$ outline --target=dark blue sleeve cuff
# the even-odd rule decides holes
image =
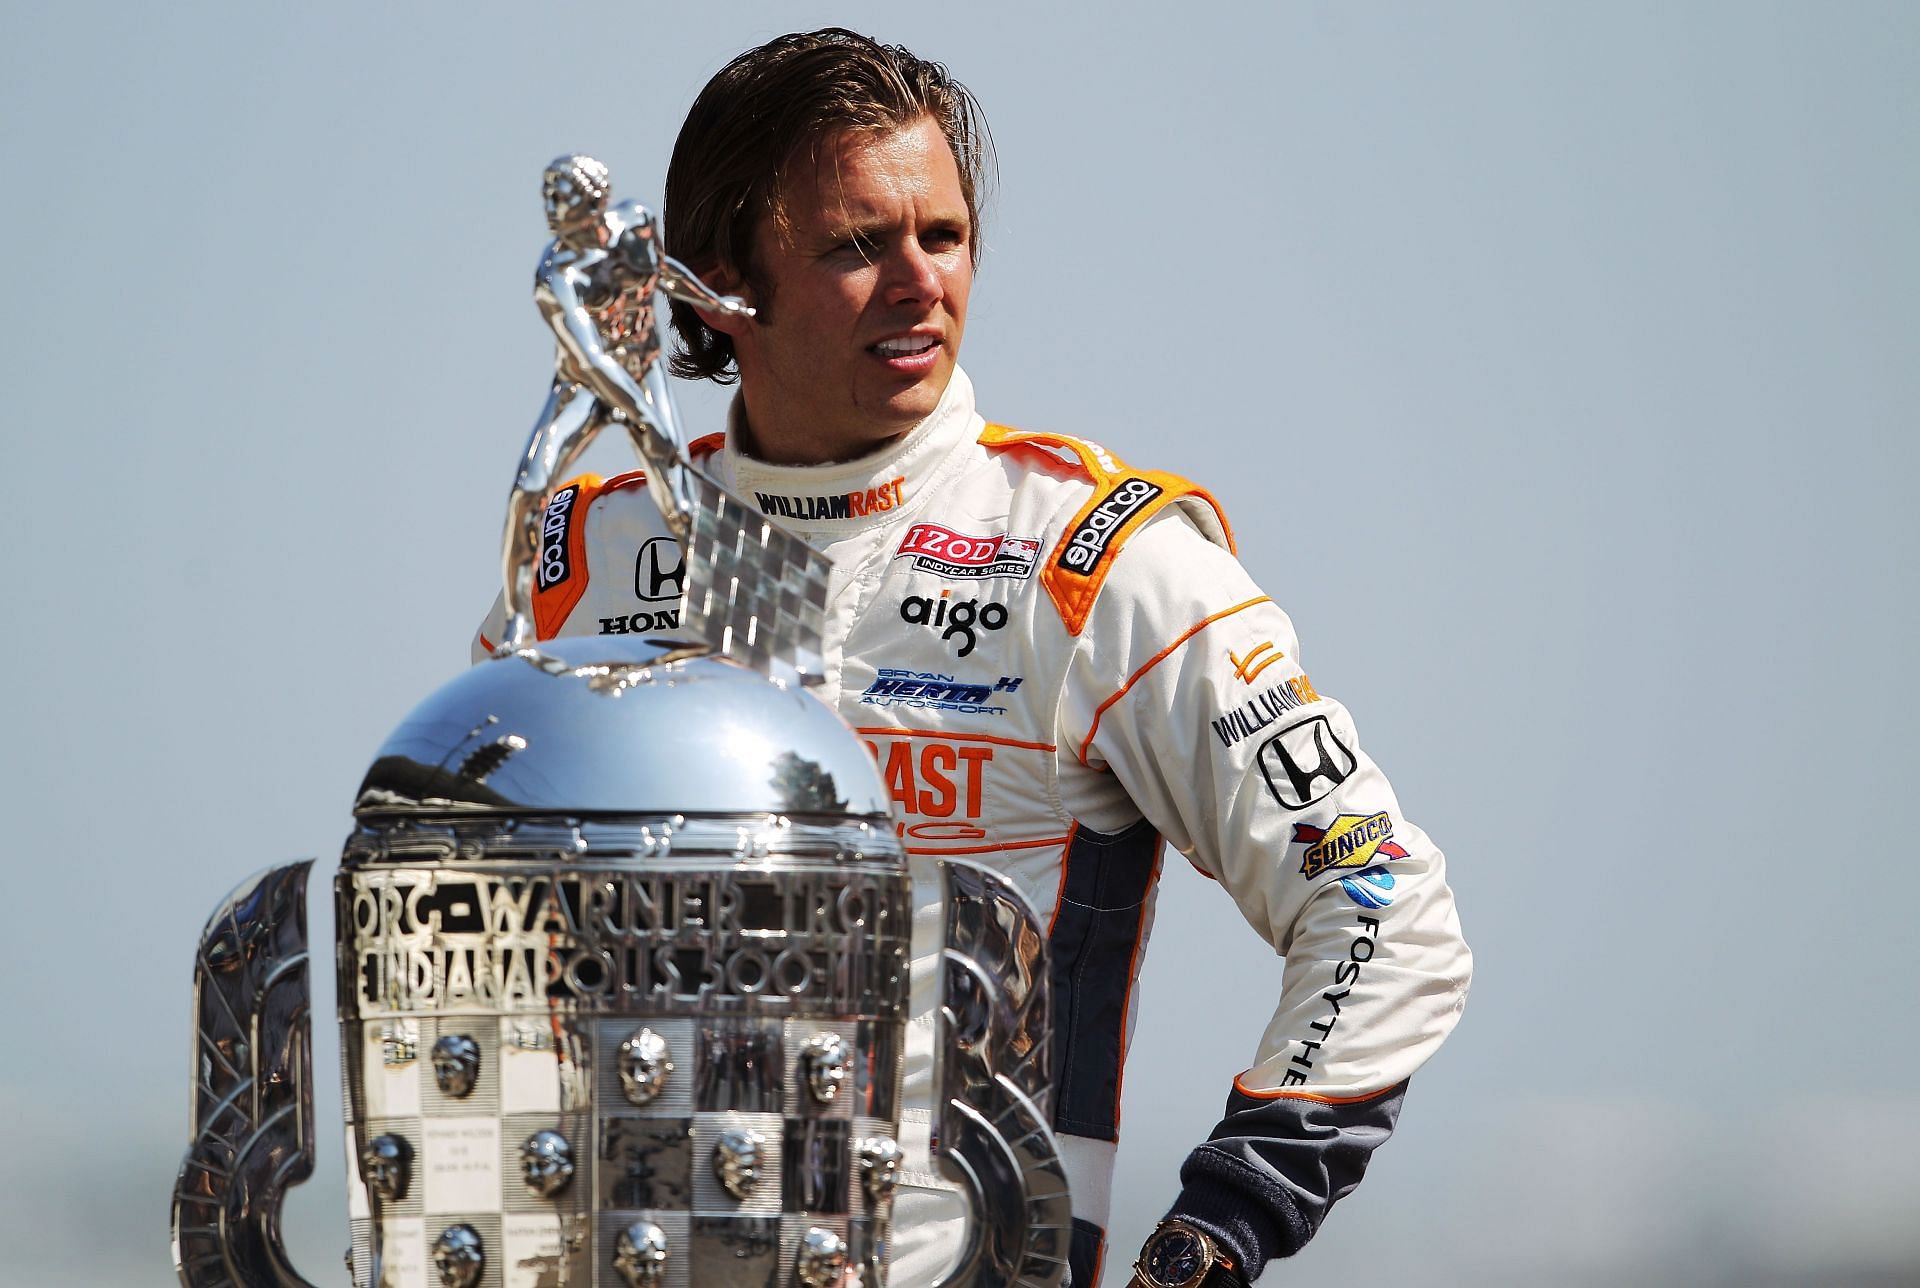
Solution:
[[[1260,1100],[1234,1092],[1229,1097],[1226,1115],[1206,1143],[1193,1150],[1181,1168],[1182,1192],[1167,1215],[1182,1218],[1213,1237],[1251,1283],[1269,1261],[1298,1252],[1312,1237],[1333,1204],[1360,1183],[1372,1151],[1392,1133],[1408,1086],[1403,1082],[1364,1102],[1337,1105],[1295,1098]]]

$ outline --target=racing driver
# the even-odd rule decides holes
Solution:
[[[1164,839],[1221,890],[1286,960],[1281,995],[1250,1067],[1232,1081],[1218,1127],[1184,1161],[1177,1199],[1134,1263],[1134,1282],[1158,1288],[1245,1283],[1307,1241],[1393,1128],[1411,1077],[1457,1022],[1471,973],[1438,848],[1406,818],[1343,706],[1313,689],[1287,615],[1242,570],[1220,505],[1186,479],[1125,463],[1092,441],[986,422],[958,360],[977,255],[984,128],[974,99],[938,65],[839,28],[780,37],[733,60],[698,95],[672,153],[662,218],[674,253],[714,286],[758,307],[752,319],[673,304],[677,375],[739,382],[726,430],[694,445],[696,462],[832,558],[823,696],[878,757],[910,853],[986,857],[1017,883],[1049,928],[1055,1012],[1053,1108],[1073,1193],[1072,1283],[1099,1282],[1136,976],[1151,923]],[[569,555],[533,599],[540,636],[671,631],[682,586],[680,554],[637,475],[577,478],[542,530]],[[926,1157],[926,1108],[902,1127],[908,1157],[896,1210],[893,1282],[931,1283],[954,1250],[958,1204]],[[481,658],[502,638],[498,605],[474,643]],[[922,1077],[931,1041],[917,1028]]]

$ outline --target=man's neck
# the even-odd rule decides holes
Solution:
[[[734,424],[736,448],[743,454],[761,463],[779,466],[815,466],[847,463],[883,453],[898,444],[915,426],[910,424],[885,437],[866,441],[857,435],[836,432],[816,433],[785,428],[764,436],[756,431],[750,401],[744,393],[736,403]]]

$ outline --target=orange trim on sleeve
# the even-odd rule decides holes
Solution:
[[[1392,1087],[1358,1096],[1338,1097],[1315,1093],[1285,1089],[1269,1090],[1257,1090],[1247,1087],[1242,1080],[1245,1072],[1234,1079],[1234,1089],[1241,1094],[1251,1098],[1268,1100],[1286,1098],[1307,1100],[1326,1104],[1341,1105],[1365,1103],[1388,1093]]]
[[[1193,636],[1213,622],[1259,604],[1272,602],[1269,596],[1259,596],[1208,616],[1194,625],[1157,653],[1127,679],[1123,685],[1099,705],[1078,753],[1078,762],[1084,766],[1088,763],[1088,750],[1105,711],[1124,696],[1147,672],[1174,652]]]
[[[1059,881],[1054,908],[1048,924],[1046,935],[1051,940],[1064,900],[1068,874],[1067,869],[1071,854],[1071,843],[1078,830],[1079,822],[1075,820],[1066,839],[1067,843],[1062,862],[1059,866]]]
[[[1063,845],[1069,842],[1072,837],[1068,836],[1044,838],[1020,841],[1008,841],[969,847],[945,848],[905,846],[906,852],[911,854],[932,855],[957,855],[985,853]]]
[[[706,456],[721,450],[724,446],[726,436],[724,430],[701,436],[690,443],[687,450],[690,457]]]
[[[1187,860],[1195,872],[1207,879],[1218,883],[1218,878],[1199,865],[1190,855],[1183,855]]]
[[[1051,752],[1058,749],[1055,744],[1019,740],[984,734],[952,733],[906,729],[894,727],[855,727],[856,734],[910,738],[924,738],[950,741],[981,742],[1017,748]]]

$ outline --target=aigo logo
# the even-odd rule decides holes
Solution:
[[[976,629],[994,631],[1004,628],[1010,616],[1006,605],[995,601],[980,602],[977,598],[951,603],[951,592],[943,590],[936,600],[921,596],[908,596],[901,604],[902,621],[939,630],[941,639],[946,642],[960,640],[956,656],[963,658],[971,654],[977,643]]]

